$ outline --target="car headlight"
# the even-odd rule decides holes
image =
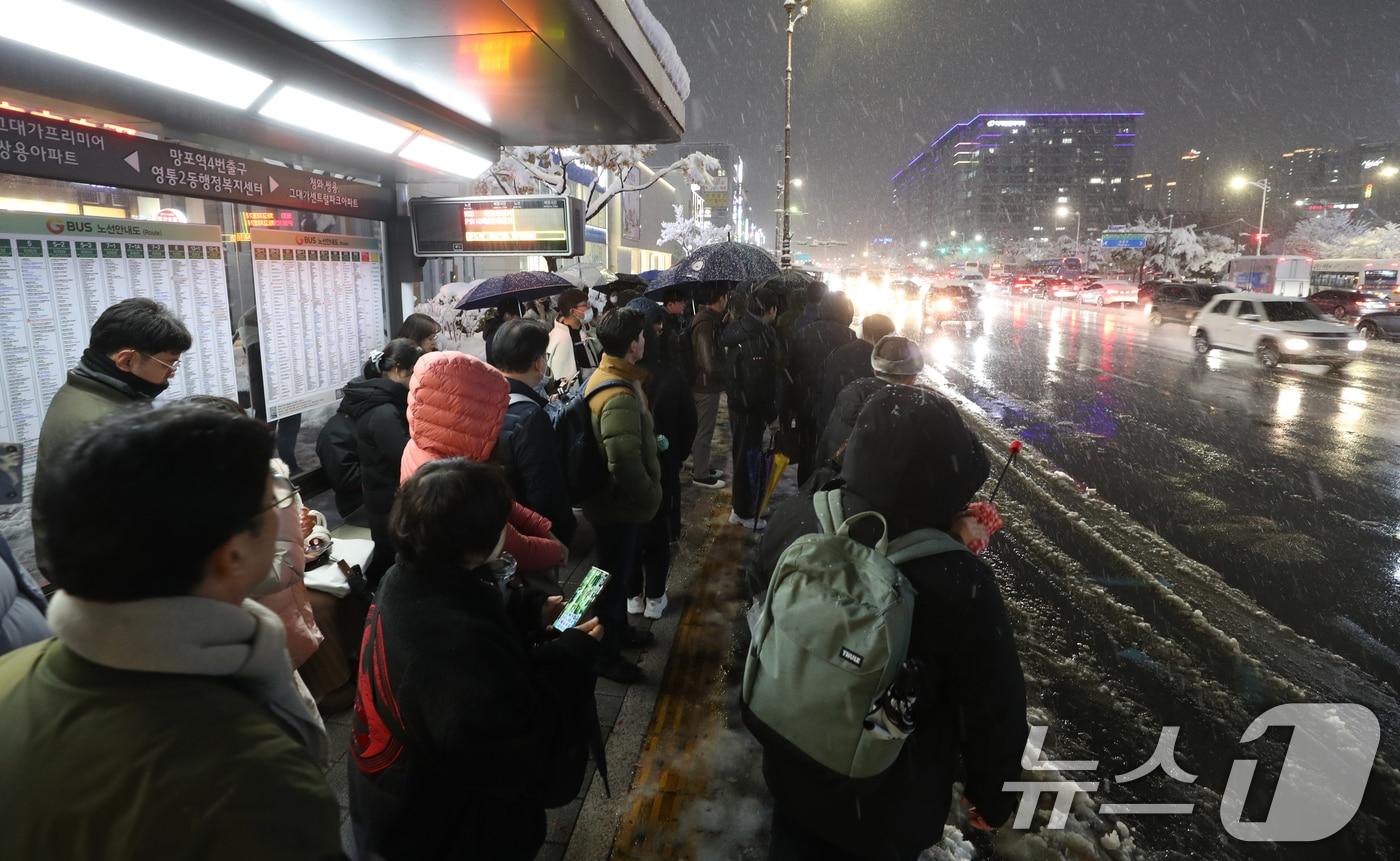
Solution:
[[[939,298],[934,304],[934,309],[939,312],[952,312],[954,309],[954,304],[952,300],[947,298]]]
[[[1367,349],[1368,343],[1365,339],[1353,339],[1348,342],[1348,351],[1359,352]]]
[[[1309,346],[1308,341],[1300,338],[1291,338],[1284,341],[1284,349],[1290,352],[1299,352],[1307,350]]]

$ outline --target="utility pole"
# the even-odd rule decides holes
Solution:
[[[793,62],[793,40],[796,23],[809,12],[809,0],[784,0],[783,4],[787,14],[785,92],[784,158],[781,203],[781,241],[780,264],[783,269],[791,268],[792,262],[791,250],[790,213],[791,149]]]

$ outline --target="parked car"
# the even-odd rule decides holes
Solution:
[[[1350,327],[1323,316],[1314,305],[1302,298],[1250,293],[1225,293],[1214,296],[1196,316],[1189,330],[1196,353],[1204,355],[1215,349],[1252,353],[1265,368],[1274,368],[1281,364],[1325,364],[1337,368],[1345,366],[1365,350],[1367,343]]]
[[[1136,304],[1138,299],[1138,285],[1130,281],[1106,280],[1088,283],[1078,294],[1078,299],[1080,303],[1096,305],[1102,307],[1106,305],[1125,304]]]
[[[943,325],[951,323],[967,325],[972,324],[981,325],[982,319],[978,297],[969,286],[961,284],[931,287],[924,297],[923,307],[924,327],[926,332],[937,332]]]
[[[1213,296],[1233,292],[1227,286],[1161,283],[1155,285],[1143,307],[1152,325],[1160,326],[1167,322],[1189,324],[1199,311]],[[1140,303],[1143,294],[1139,291]]]
[[[1389,311],[1394,309],[1391,302],[1361,291],[1333,290],[1324,290],[1308,295],[1307,300],[1323,311],[1342,321],[1353,321],[1364,315],[1375,312]]]
[[[1383,311],[1364,315],[1356,323],[1357,330],[1364,339],[1371,340],[1383,339],[1390,340],[1400,340],[1400,311]]]

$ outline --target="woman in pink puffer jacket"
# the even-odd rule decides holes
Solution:
[[[401,485],[427,462],[453,457],[463,457],[479,463],[490,463],[503,424],[509,401],[509,383],[498,370],[473,356],[453,351],[429,353],[418,360],[410,383],[407,415],[411,440],[403,453],[400,479]],[[504,550],[514,557],[520,571],[541,571],[563,564],[567,554],[563,545],[551,533],[551,521],[515,502],[508,521]]]

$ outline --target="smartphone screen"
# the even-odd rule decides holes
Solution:
[[[596,599],[611,577],[609,573],[597,567],[592,566],[552,626],[562,632],[574,627],[586,616]]]

